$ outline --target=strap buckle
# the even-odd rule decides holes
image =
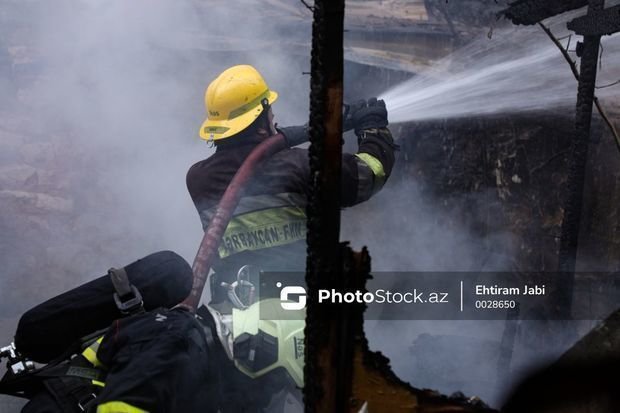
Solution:
[[[108,274],[115,290],[113,297],[117,307],[121,313],[127,315],[143,311],[143,300],[141,295],[137,288],[130,283],[128,276],[124,268],[117,269],[111,268],[108,272]]]
[[[132,296],[123,300],[116,291],[113,295],[115,303],[117,307],[121,313],[126,315],[135,313],[143,311],[143,300],[141,295],[137,288],[133,285],[130,285],[131,293]],[[127,297],[128,295],[124,296]]]
[[[82,412],[86,412],[89,407],[90,407],[97,397],[98,396],[94,393],[90,393],[78,401],[78,407]]]

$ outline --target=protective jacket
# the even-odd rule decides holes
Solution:
[[[48,377],[41,377],[42,388],[38,389],[23,408],[21,413],[158,413],[259,412],[274,402],[273,395],[285,390],[294,391],[284,371],[277,371],[266,377],[252,379],[238,370],[227,356],[218,339],[214,319],[204,306],[199,308],[197,317],[182,309],[159,309],[116,320],[105,333],[79,355],[48,373]]]
[[[216,275],[211,281],[213,302],[224,298],[218,288],[221,281],[231,282],[239,266],[247,264],[255,265],[266,271],[301,270],[305,269],[306,251],[306,206],[311,180],[308,153],[307,149],[291,148],[278,152],[262,164],[249,184],[226,230],[219,248],[219,260],[212,265]],[[344,153],[342,160],[341,196],[343,207],[351,206],[367,200],[382,187],[391,172],[394,161],[394,147],[391,135],[387,127],[365,131],[360,140],[358,154]],[[204,230],[215,213],[218,203],[235,174],[251,151],[261,140],[257,137],[240,137],[233,142],[222,141],[212,156],[193,165],[187,173],[187,187],[200,216]],[[301,141],[296,135],[307,133],[306,127],[292,127],[278,130],[293,141]]]

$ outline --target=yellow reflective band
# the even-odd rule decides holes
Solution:
[[[247,213],[233,217],[226,229],[219,248],[219,256],[223,258],[242,251],[252,251],[292,243],[306,238],[306,216],[303,208],[295,207],[280,207]]]
[[[268,99],[269,95],[269,89],[268,89],[251,101],[237,108],[232,110],[229,114],[228,119],[233,119],[247,112],[248,112],[259,104],[260,104],[263,99]]]
[[[245,196],[241,198],[234,212],[237,216],[251,212],[273,208],[285,207],[285,206],[305,209],[306,203],[306,196],[299,193],[285,192],[276,194],[267,194],[251,196]],[[217,210],[217,206],[204,210],[200,214],[201,220],[203,224],[203,229],[206,229]]]
[[[96,386],[103,387],[105,386],[105,383],[97,380],[92,380],[92,384]]]
[[[382,163],[378,159],[371,155],[367,153],[359,153],[354,155],[361,160],[370,168],[377,179],[382,183],[385,179],[385,172]]]
[[[82,354],[93,366],[98,367],[102,366],[102,363],[98,360],[97,356],[97,352],[101,343],[103,339],[103,336],[99,338],[83,351]]]
[[[107,402],[102,404],[97,407],[96,413],[149,413],[146,411],[126,403],[118,401],[113,401],[111,402]]]

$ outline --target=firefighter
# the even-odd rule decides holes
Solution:
[[[114,321],[104,335],[94,339],[84,351],[61,362],[54,362],[42,368],[16,376],[13,382],[0,379],[0,394],[4,393],[28,398],[29,402],[22,408],[22,413],[186,413],[289,412],[302,410],[299,388],[303,385],[303,320],[303,311],[297,320],[260,320],[259,313],[267,308],[273,312],[280,304],[278,300],[265,300],[244,310],[234,309],[230,322],[217,325],[209,310],[202,305],[195,316],[182,308],[141,311]],[[223,337],[230,338],[229,344],[220,342]],[[228,327],[232,330],[226,333],[220,329]]]
[[[202,309],[197,315],[175,306],[189,294],[192,281],[192,268],[182,257],[170,251],[161,251],[147,256],[121,268],[108,270],[108,274],[57,296],[29,310],[21,317],[13,345],[0,350],[0,358],[8,354],[10,366],[27,366],[29,357],[44,365],[13,370],[0,381],[0,393],[12,394],[31,399],[23,408],[22,413],[77,413],[85,411],[100,413],[144,413],[206,412],[227,411],[220,408],[220,372],[235,369],[215,336],[210,314]]]
[[[144,312],[115,320],[105,334],[96,340],[80,354],[63,363],[61,371],[44,372],[50,376],[43,381],[43,386],[22,409],[22,413],[131,413],[218,412],[219,396],[217,369],[218,347],[209,348],[204,328],[192,314],[182,309],[162,309]],[[224,353],[219,360],[225,361]]]
[[[283,411],[274,404],[273,396],[287,388],[301,385],[302,361],[294,345],[303,340],[303,322],[272,323],[259,320],[259,304],[231,315],[228,332],[224,323],[216,324],[212,314],[202,305],[195,315],[177,304],[190,293],[192,274],[191,266],[182,258],[168,250],[147,256],[121,269],[110,269],[107,275],[70,290],[32,308],[21,317],[14,344],[0,348],[0,362],[6,356],[9,371],[0,381],[0,394],[8,394],[29,399],[21,413],[158,413],[257,412],[268,406]],[[255,337],[267,338],[278,337],[277,343],[271,340],[254,351]],[[233,350],[238,357],[234,362],[231,356]],[[29,357],[40,363],[36,367]],[[221,341],[219,337],[225,337],[231,341]]]
[[[266,308],[279,308],[279,300],[269,299],[273,292],[262,292],[260,303],[237,293],[245,286],[253,287],[257,271],[303,270],[305,266],[305,207],[310,189],[310,173],[307,150],[293,147],[307,140],[306,127],[277,128],[273,121],[272,105],[279,95],[269,89],[259,72],[251,66],[241,65],[226,70],[208,86],[205,96],[208,117],[201,128],[200,137],[216,144],[216,152],[211,157],[192,166],[187,175],[188,189],[206,229],[217,204],[235,173],[255,146],[271,135],[282,132],[291,148],[275,154],[263,164],[247,188],[226,230],[219,248],[219,259],[213,266],[215,273],[210,279],[212,298],[209,306],[201,306],[195,315],[180,307],[141,312],[114,321],[105,334],[79,356],[72,358],[70,368],[88,375],[92,368],[101,371],[103,377],[60,377],[59,392],[40,392],[24,409],[25,413],[68,411],[105,413],[210,412],[255,412],[291,410],[291,402],[297,400],[301,410],[300,389],[303,384],[303,311],[295,320],[262,320],[258,314]],[[387,126],[387,111],[382,101],[371,99],[352,106],[348,120],[358,137],[359,153],[343,155],[342,204],[347,207],[367,200],[383,186],[392,171],[395,146]],[[66,399],[56,401],[72,408],[53,408],[49,394],[67,395]]]
[[[200,137],[214,145],[216,150],[212,156],[193,165],[187,173],[187,187],[205,230],[216,211],[217,206],[233,177],[246,158],[259,143],[277,133],[284,135],[289,147],[271,156],[260,165],[247,185],[221,240],[216,261],[212,265],[214,272],[210,277],[211,300],[207,307],[222,347],[236,368],[222,371],[227,376],[225,390],[248,396],[239,404],[250,411],[264,409],[267,402],[274,405],[273,395],[288,394],[301,401],[300,389],[303,385],[304,315],[283,320],[262,320],[259,316],[259,303],[252,301],[258,296],[263,306],[261,310],[279,308],[279,288],[259,283],[258,274],[262,271],[281,272],[304,271],[306,260],[306,206],[311,184],[308,150],[294,147],[308,140],[307,127],[299,126],[280,128],[275,123],[272,107],[279,94],[270,89],[261,74],[251,65],[238,65],[225,70],[208,87],[205,93],[207,116],[200,129]],[[387,110],[383,101],[373,98],[351,106],[345,118],[345,130],[354,128],[359,147],[357,154],[344,153],[342,160],[341,200],[344,208],[367,200],[382,188],[392,171],[396,146],[388,127]]]
[[[210,306],[226,314],[236,304],[230,300],[230,285],[235,282],[242,267],[249,266],[255,271],[279,271],[304,270],[306,259],[306,204],[310,189],[310,170],[307,150],[293,147],[307,140],[307,128],[302,126],[279,128],[274,122],[272,106],[278,97],[255,68],[248,65],[238,65],[225,70],[208,87],[205,94],[207,117],[200,130],[200,137],[215,145],[216,151],[212,156],[193,165],[187,173],[187,187],[205,230],[215,212],[217,204],[238,169],[255,146],[268,137],[279,132],[284,135],[291,148],[280,151],[264,162],[245,191],[223,236],[219,249],[219,258],[213,265],[214,274],[210,277],[211,297]],[[344,154],[342,160],[341,206],[348,207],[367,200],[381,188],[389,177],[393,166],[395,145],[388,127],[387,111],[383,100],[371,99],[352,106],[345,123],[354,129],[358,139],[359,149],[356,154]],[[274,296],[275,292],[261,291],[261,297]]]

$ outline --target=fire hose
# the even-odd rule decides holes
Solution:
[[[256,169],[267,158],[290,146],[283,134],[277,134],[268,138],[255,147],[245,160],[236,173],[218,204],[216,211],[205,232],[192,266],[193,274],[193,283],[190,295],[179,305],[195,313],[204,289],[205,284],[215,256],[224,233],[240,200],[244,188],[253,176]]]

